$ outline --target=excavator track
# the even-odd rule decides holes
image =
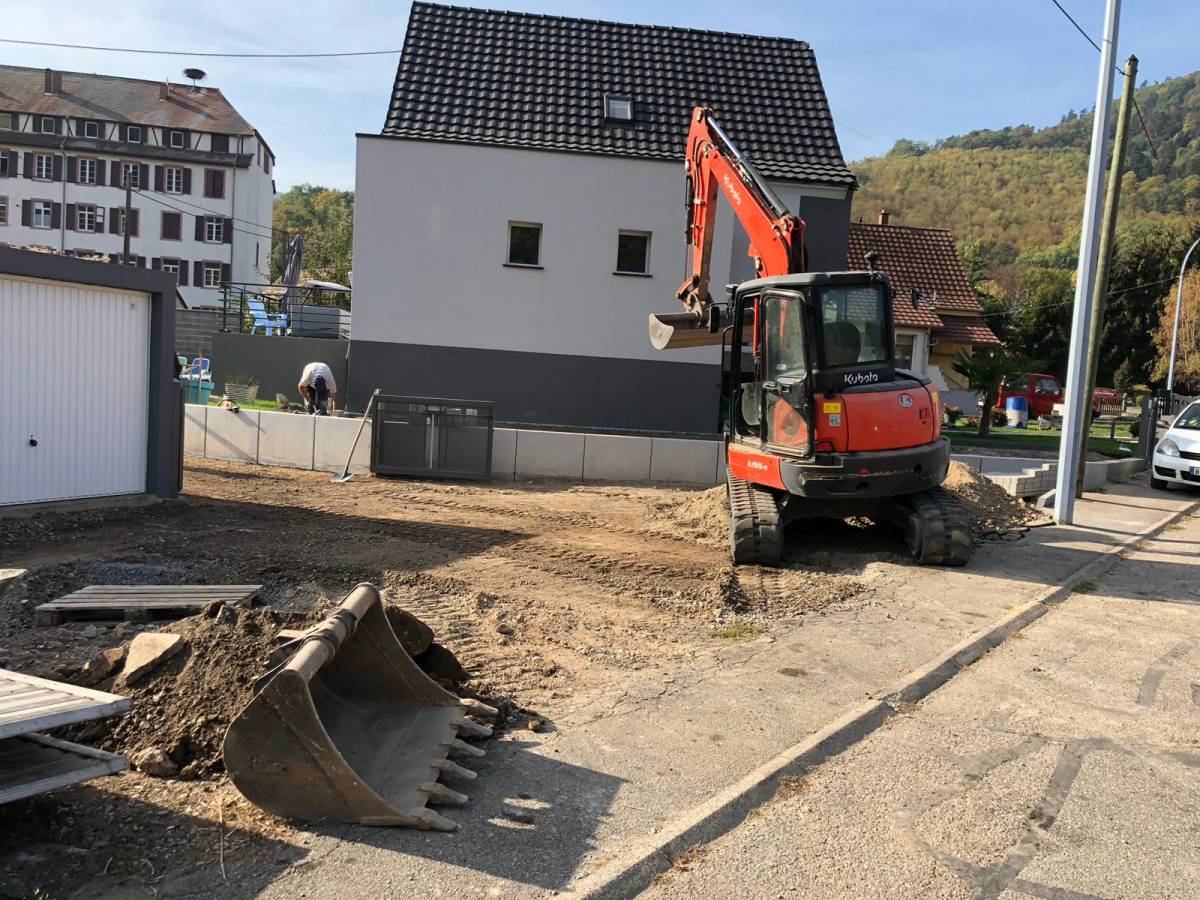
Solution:
[[[777,495],[771,491],[737,478],[730,473],[727,477],[728,493],[731,513],[730,536],[734,564],[753,564],[776,566],[781,563],[783,547],[783,527]]]
[[[969,561],[973,546],[970,520],[964,507],[941,486],[917,493],[894,498],[891,502],[896,507],[891,517],[903,530],[908,547],[914,559],[924,565],[963,566]]]

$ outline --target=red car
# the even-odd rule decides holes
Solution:
[[[1029,418],[1032,420],[1042,415],[1051,415],[1055,404],[1064,402],[1063,388],[1054,376],[1046,374],[1023,374],[1005,378],[1001,385],[994,409],[1004,411],[1007,398],[1014,396],[1026,397],[1028,404]]]

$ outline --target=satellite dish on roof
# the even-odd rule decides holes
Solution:
[[[184,68],[183,73],[184,77],[192,80],[192,88],[193,92],[198,91],[197,82],[206,79],[206,72],[198,68]]]

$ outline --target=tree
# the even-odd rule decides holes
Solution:
[[[987,349],[976,347],[972,351],[960,350],[953,363],[953,369],[966,379],[970,388],[983,394],[983,413],[980,418],[978,434],[986,437],[990,432],[992,408],[995,404],[1001,383],[1006,377],[1039,368],[1036,364],[1002,349]]]
[[[1138,383],[1139,383],[1131,360],[1127,358],[1116,370],[1113,376],[1113,386],[1115,390],[1123,394],[1129,394]]]
[[[352,266],[353,193],[301,183],[276,199],[273,216],[273,225],[277,232],[271,263],[271,277],[274,282],[281,278],[286,264],[287,243],[294,234],[303,233],[305,240],[303,270],[307,277],[347,284]]]
[[[1173,391],[1177,393],[1193,395],[1200,394],[1200,269],[1192,268],[1185,277]],[[1157,354],[1153,375],[1155,380],[1165,380],[1168,371],[1169,359],[1177,294],[1173,290],[1163,304],[1153,339]]]

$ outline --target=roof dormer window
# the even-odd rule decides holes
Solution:
[[[605,118],[610,121],[621,122],[631,122],[633,118],[633,102],[631,97],[626,95],[616,95],[606,94],[604,100]]]
[[[142,143],[142,130],[140,126],[132,125],[127,126],[127,142],[132,143]]]

